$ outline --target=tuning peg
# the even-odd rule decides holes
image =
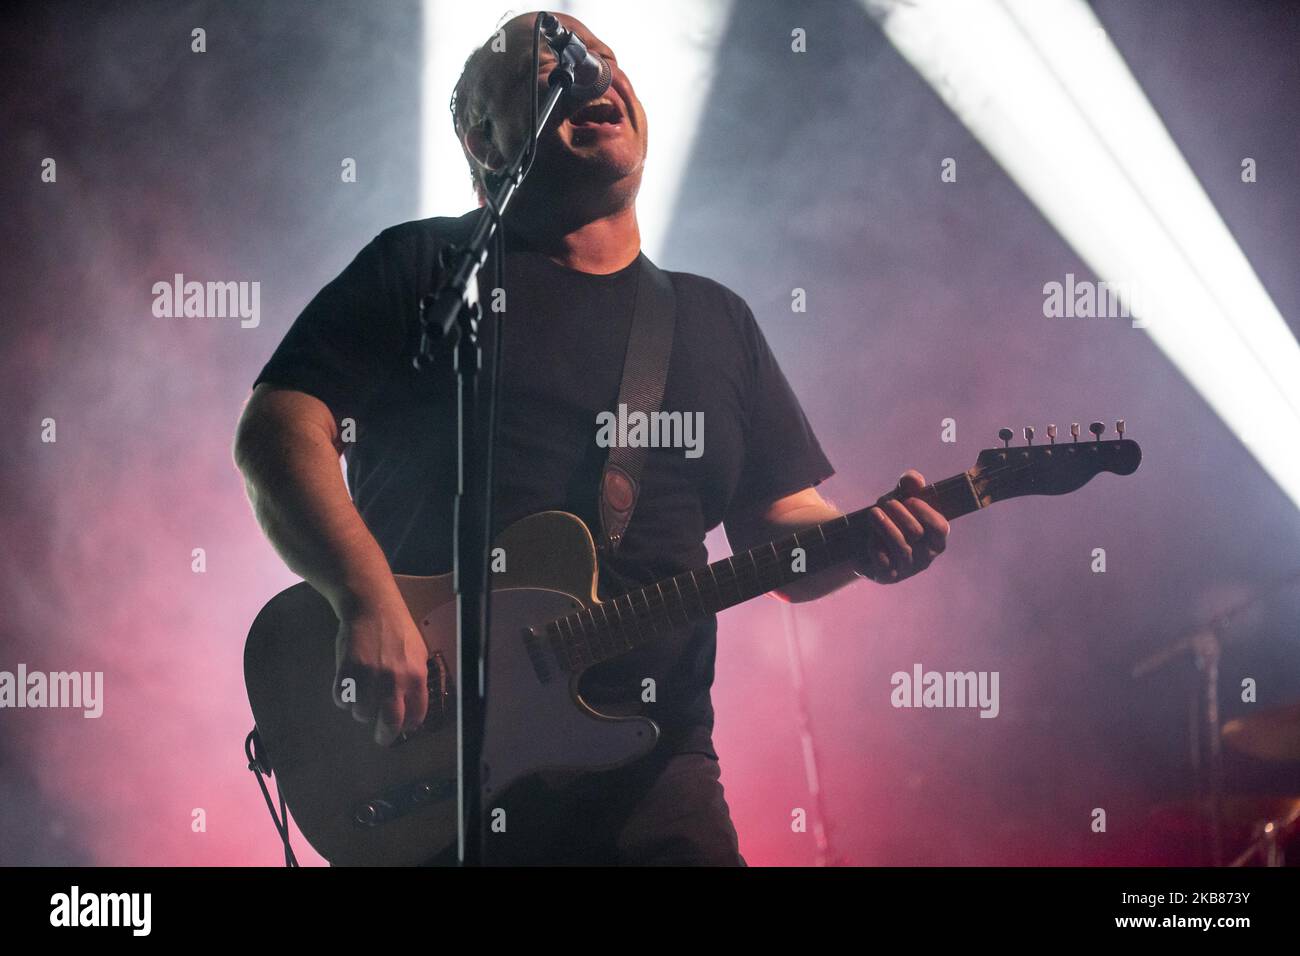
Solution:
[[[1115,425],[1116,431],[1121,439],[1123,438],[1125,431],[1125,420],[1117,420]]]
[[[1050,441],[1050,443],[1054,445],[1057,434],[1057,427],[1054,423],[1047,426],[1047,435]]]
[[[1009,447],[1009,442],[1013,437],[1013,433],[1011,429],[1004,427],[999,430],[998,435],[999,439],[1004,440],[1004,447]]]
[[[1071,423],[1070,430],[1073,439],[1076,443],[1080,433],[1080,427],[1079,423]]]
[[[1105,425],[1101,422],[1094,422],[1089,425],[1089,430],[1095,437],[1096,441],[1100,441],[1101,436],[1105,430]]]
[[[1024,436],[1028,445],[1032,446],[1032,442],[1035,434],[1033,427],[1029,426],[1025,426],[1023,430]]]

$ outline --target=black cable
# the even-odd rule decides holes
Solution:
[[[527,161],[523,171],[523,177],[526,177],[531,170],[536,154],[539,137],[537,127],[539,104],[537,76],[540,71],[540,38],[542,31],[542,23],[546,13],[539,13],[535,21],[533,36],[533,67],[530,79],[531,93],[530,134]]]
[[[530,78],[530,115],[529,136],[524,146],[524,164],[521,168],[520,181],[528,175],[536,158],[538,139],[537,122],[540,108],[539,103],[537,76],[540,71],[540,40],[544,14],[539,14],[535,21],[533,33],[533,68]],[[492,186],[485,175],[480,175],[486,210],[485,215],[493,216],[497,231],[503,228],[503,216],[496,204]]]
[[[537,127],[539,104],[537,76],[540,71],[540,41],[545,13],[539,13],[535,20],[533,34],[533,69],[529,79],[531,91],[530,102],[530,134],[526,149],[526,158],[521,178],[526,178],[536,157],[539,134]],[[492,376],[489,391],[487,415],[488,430],[485,438],[489,448],[493,447],[495,440],[496,410],[498,406],[503,352],[504,322],[499,314],[492,324],[494,330]],[[496,220],[494,243],[493,289],[504,289],[504,267],[505,245],[504,226],[501,214],[485,185],[488,206]],[[492,456],[488,457],[487,481],[490,490],[492,481]],[[488,508],[492,504],[489,491]]]
[[[287,823],[288,819],[286,805],[283,795],[279,790],[277,781],[276,787],[280,805],[280,812],[278,817],[271,796],[263,778],[270,775],[272,771],[269,763],[263,755],[255,752],[261,742],[255,726],[245,739],[245,751],[249,770],[254,773],[263,795],[273,822],[284,846],[285,866],[291,868],[300,867],[292,850]]]

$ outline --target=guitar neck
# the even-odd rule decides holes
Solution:
[[[852,559],[868,532],[870,506],[679,575],[670,577],[548,623],[545,630],[559,660],[573,671],[611,659],[708,616]],[[918,495],[950,521],[983,507],[969,474],[965,472],[924,487]]]

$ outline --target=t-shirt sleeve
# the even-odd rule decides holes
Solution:
[[[777,499],[818,484],[835,473],[798,400],[750,309],[745,305],[743,334],[750,353],[751,371],[743,464],[741,474],[729,506],[729,512],[763,506]]]
[[[267,383],[309,393],[324,402],[337,419],[356,418],[402,362],[409,360],[414,292],[408,289],[401,246],[382,233],[363,248],[336,278],[322,288],[296,319],[253,384]]]

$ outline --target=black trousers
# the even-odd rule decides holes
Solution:
[[[591,774],[569,783],[549,783],[536,777],[520,782],[484,812],[488,815],[484,862],[496,866],[745,866],[720,781],[720,767],[715,755],[700,752],[676,753],[654,753],[625,768]],[[424,865],[455,865],[455,847]]]

